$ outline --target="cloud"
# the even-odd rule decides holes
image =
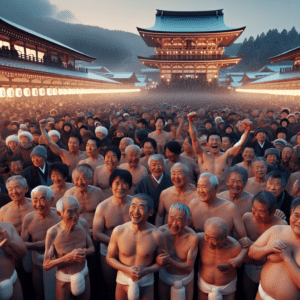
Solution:
[[[59,12],[55,15],[55,18],[61,21],[68,22],[72,20],[74,20],[74,16],[72,12],[68,10],[63,10]]]

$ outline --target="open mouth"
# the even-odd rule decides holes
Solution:
[[[212,145],[212,147],[213,149],[217,149],[219,147],[216,145]]]

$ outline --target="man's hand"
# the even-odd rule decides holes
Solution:
[[[244,248],[249,248],[253,243],[248,237],[244,237],[240,239],[239,242],[243,249]]]
[[[171,260],[170,256],[164,249],[163,252],[156,257],[156,263],[160,266],[166,266],[170,264]]]
[[[77,248],[79,249],[75,249],[69,253],[69,258],[71,261],[75,261],[80,263],[85,261],[86,255],[86,250],[81,248]]]
[[[252,123],[249,119],[245,119],[242,121],[243,127],[244,125],[245,131],[251,132],[250,131],[251,129],[253,124]]]
[[[41,129],[42,128],[43,128],[47,125],[48,121],[47,119],[43,119],[39,121]]]
[[[280,258],[281,256],[282,260],[284,260],[292,258],[292,254],[291,250],[287,247],[285,248],[283,248],[280,253]]]
[[[284,242],[280,241],[276,241],[274,242],[270,245],[268,246],[270,254],[271,253],[281,253],[282,249],[285,249],[286,248],[286,244]]]
[[[197,113],[196,112],[192,112],[188,114],[187,117],[188,121],[190,122],[194,121],[197,117]]]
[[[286,215],[281,210],[277,209],[276,210],[274,215],[279,218],[285,220],[286,220]]]
[[[6,245],[9,244],[10,240],[10,238],[5,229],[1,230],[0,231],[0,245],[1,249],[6,243]]]

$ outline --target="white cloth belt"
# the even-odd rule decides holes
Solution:
[[[17,279],[18,278],[16,270],[14,270],[13,274],[11,277],[11,278],[4,280],[0,282],[0,299],[2,300],[6,300],[11,299],[12,295],[13,295],[13,291],[14,287],[13,286]]]
[[[185,286],[189,284],[194,278],[194,271],[193,269],[191,273],[187,275],[176,275],[168,273],[165,269],[166,268],[164,268],[159,271],[159,278],[165,283],[171,286],[171,299],[174,300],[185,300]]]
[[[38,266],[43,267],[44,255],[34,250],[32,252],[32,260],[34,264]]]
[[[85,277],[88,273],[87,261],[86,260],[84,269],[81,271],[72,275],[70,274],[63,273],[62,271],[58,270],[57,270],[56,274],[56,278],[61,281],[64,282],[70,282],[71,287],[71,291],[74,296],[77,296],[81,294],[85,291]]]
[[[245,271],[247,275],[251,280],[252,281],[256,283],[259,283],[260,279],[260,275],[263,267],[263,265],[258,265],[260,266],[254,265],[245,265]]]
[[[116,281],[118,283],[122,285],[128,285],[128,300],[138,300],[139,298],[139,288],[142,287],[148,287],[154,284],[154,274],[152,273],[148,273],[150,274],[146,275],[139,280],[137,281],[132,281],[132,279],[124,274],[123,272],[119,270],[117,274]]]
[[[198,288],[203,292],[208,294],[208,300],[221,300],[223,299],[223,295],[229,295],[235,292],[236,290],[237,277],[236,277],[230,282],[226,285],[220,286],[212,285],[207,283],[202,279],[200,275],[199,274],[198,284]]]
[[[100,243],[100,254],[106,257],[108,248],[108,246],[102,243]]]
[[[258,290],[261,298],[264,300],[277,300],[274,298],[269,296],[263,289],[261,285],[261,284],[260,282]]]

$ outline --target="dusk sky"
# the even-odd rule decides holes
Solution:
[[[280,31],[284,29],[290,30],[294,25],[299,33],[300,29],[300,17],[299,19],[300,4],[300,0],[228,0],[224,1],[218,0],[167,0],[163,1],[155,0],[49,0],[51,4],[56,5],[58,10],[70,10],[68,22],[79,23],[97,26],[109,29],[122,30],[134,33],[137,33],[136,26],[144,28],[150,27],[154,24],[156,9],[175,10],[208,10],[223,9],[225,22],[226,25],[232,27],[239,27],[246,26],[246,30],[238,41],[242,42],[244,37],[255,36],[263,32],[276,28]]]

